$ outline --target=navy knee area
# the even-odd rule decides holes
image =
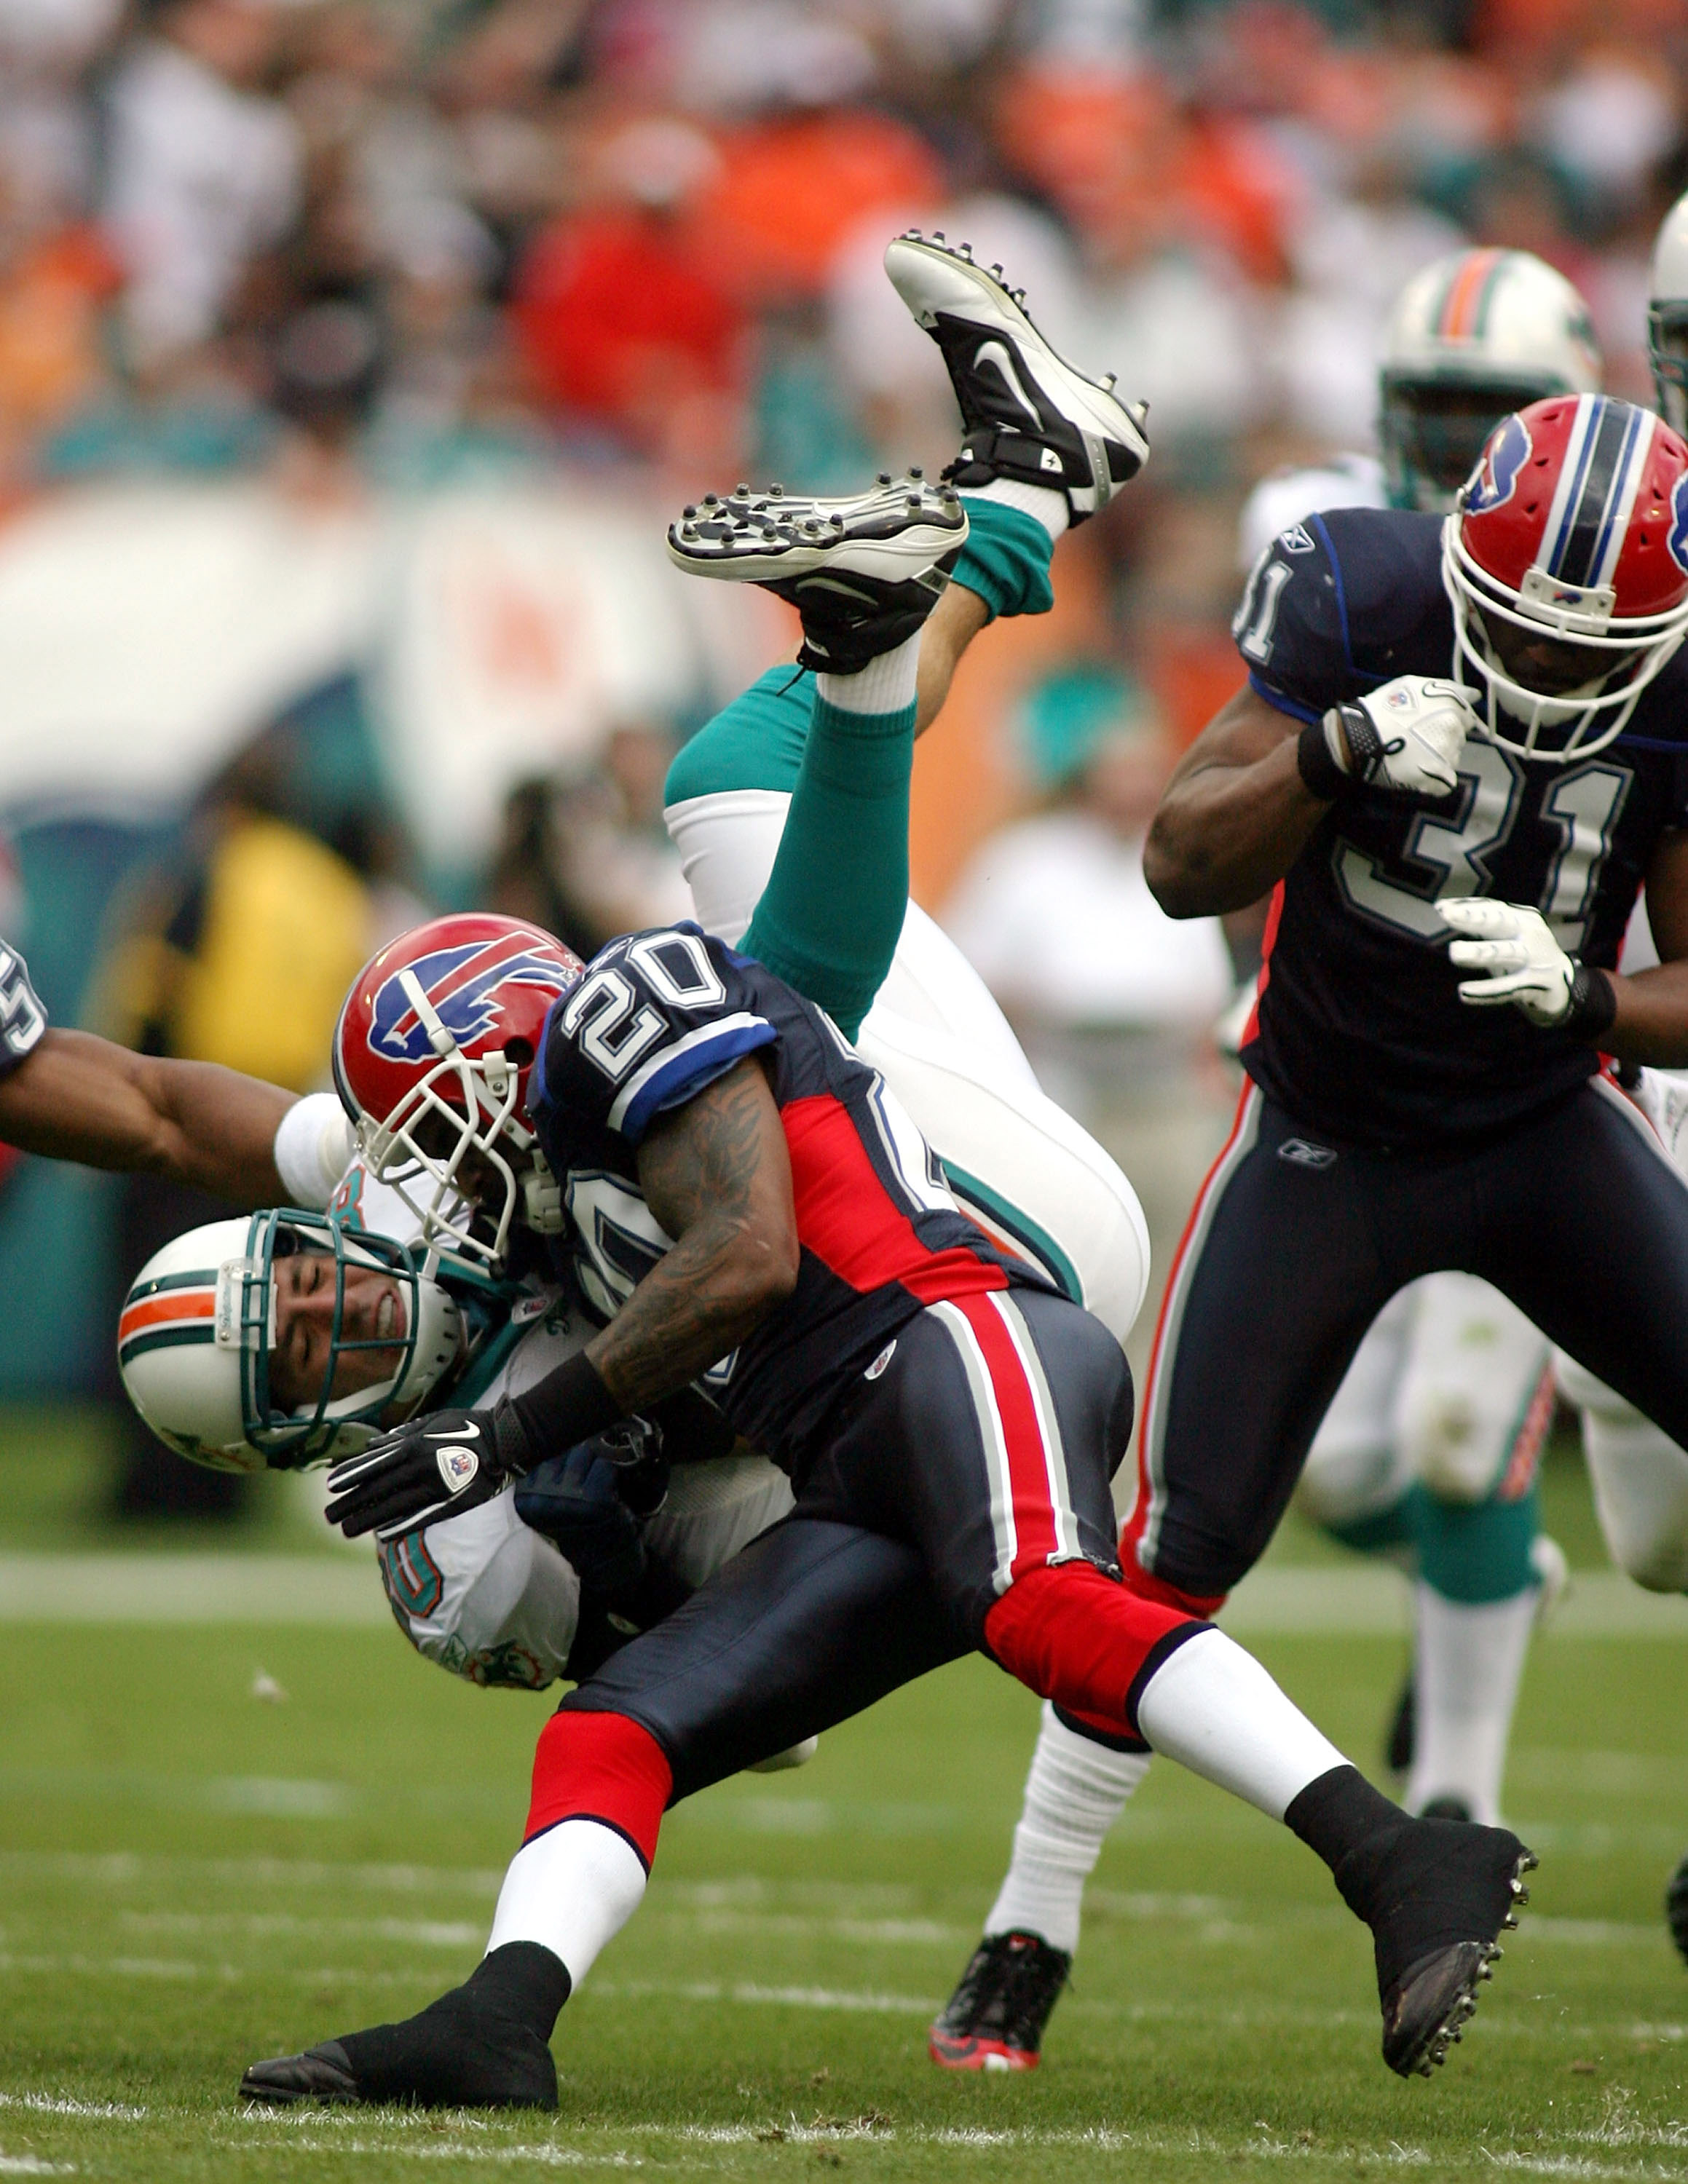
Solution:
[[[794,1516],[755,1540],[667,1621],[629,1644],[563,1701],[559,1711],[611,1712],[629,1717],[657,1741],[674,1773],[670,1805],[852,1716],[905,1683],[968,1650],[929,1585],[920,1554],[908,1545],[848,1525]]]

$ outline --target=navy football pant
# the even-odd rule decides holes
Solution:
[[[663,1624],[630,1643],[562,1702],[540,1741],[528,1835],[572,1814],[602,1818],[642,1841],[627,1813],[618,1746],[579,1725],[580,1716],[623,1716],[662,1753],[668,1803],[838,1722],[915,1676],[975,1646],[1104,1733],[1130,1736],[1137,1695],[1170,1649],[1204,1625],[1180,1610],[1133,1597],[1118,1580],[1109,1479],[1130,1435],[1132,1390],[1124,1354],[1101,1323],[1064,1299],[1018,1290],[932,1306],[900,1333],[890,1359],[847,1398],[826,1450],[803,1482],[794,1513],[741,1552]],[[634,1765],[648,1807],[650,1770]]]
[[[1288,1502],[1319,1424],[1372,1321],[1395,1291],[1423,1274],[1449,1268],[1482,1277],[1511,1299],[1538,1328],[1681,1442],[1688,1440],[1688,1187],[1637,1109],[1606,1079],[1593,1079],[1551,1111],[1474,1148],[1389,1153],[1335,1146],[1249,1085],[1231,1136],[1199,1195],[1171,1273],[1155,1339],[1144,1401],[1137,1499],[1121,1546],[1128,1583],[1154,1596],[1209,1613],[1262,1554]]]

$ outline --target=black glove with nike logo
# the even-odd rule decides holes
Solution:
[[[455,1516],[491,1499],[513,1477],[525,1474],[533,1463],[525,1435],[506,1401],[489,1411],[443,1410],[428,1413],[372,1440],[364,1451],[334,1465],[328,1475],[327,1518],[351,1539],[372,1531],[384,1538],[412,1530],[448,1513]]]
[[[446,1516],[456,1516],[495,1497],[511,1479],[523,1475],[550,1454],[567,1450],[618,1419],[622,1410],[583,1352],[576,1354],[523,1396],[500,1398],[489,1410],[443,1409],[426,1413],[374,1439],[364,1450],[332,1467],[327,1479],[331,1497],[325,1514],[349,1539],[373,1531],[383,1539],[399,1535]]]

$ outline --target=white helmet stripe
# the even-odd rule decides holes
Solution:
[[[1631,411],[1602,526],[1596,537],[1588,581],[1592,587],[1603,588],[1613,584],[1634,505],[1650,459],[1657,421],[1653,413],[1638,407]]]

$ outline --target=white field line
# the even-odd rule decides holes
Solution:
[[[224,1556],[176,1553],[39,1554],[0,1554],[0,1623],[83,1624],[390,1625],[390,1613],[375,1573],[366,1561],[289,1555]],[[1400,1634],[1407,1629],[1406,1586],[1381,1581],[1375,1566],[1357,1563],[1350,1566],[1267,1567],[1244,1579],[1224,1613],[1226,1628],[1247,1635]],[[1648,1595],[1614,1570],[1579,1573],[1549,1629],[1548,1637],[1680,1637],[1688,1633],[1688,1605],[1680,1596]]]
[[[0,1851],[0,1875],[65,1880],[86,1887],[153,1891],[172,1879],[198,1891],[209,1886],[226,1886],[242,1891],[289,1886],[316,1891],[327,1887],[405,1895],[439,1892],[495,1900],[503,1883],[504,1873],[493,1869],[262,1858],[222,1859],[115,1853],[99,1854],[56,1852]]]
[[[106,2120],[142,2120],[149,2113],[144,2107],[114,2103],[83,2101],[71,2097],[31,2093],[14,2094],[0,2092],[0,2109],[17,2109],[41,2114]]]
[[[77,2174],[75,2164],[54,2162],[30,2155],[8,2155],[0,2153],[0,2176],[41,2176]]]
[[[261,1914],[124,1911],[119,1913],[119,1925],[131,1931],[202,1935],[232,1935],[259,1940],[287,1936],[366,1936],[425,1948],[459,1949],[483,1944],[488,1930],[485,1921],[439,1921],[343,1918],[299,1918],[288,1914]]]

